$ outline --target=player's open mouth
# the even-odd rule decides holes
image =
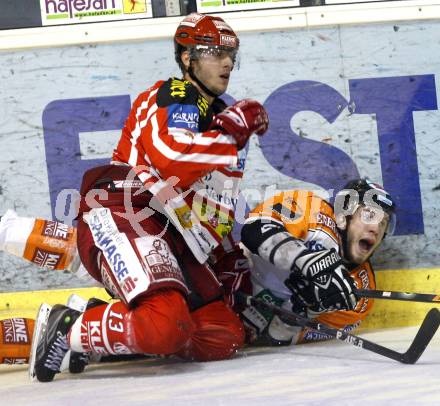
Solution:
[[[359,245],[361,249],[361,250],[366,252],[370,251],[373,246],[374,246],[374,242],[373,239],[362,239],[359,241]]]
[[[230,76],[230,74],[228,73],[226,73],[219,76],[222,78],[228,80]]]

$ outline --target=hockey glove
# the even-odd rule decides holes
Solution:
[[[247,305],[241,301],[235,301],[235,296],[236,292],[242,292],[248,295],[252,295],[252,284],[250,278],[250,265],[248,260],[245,256],[241,247],[234,239],[230,233],[224,239],[211,253],[209,263],[217,278],[223,284],[225,298],[225,302],[237,312],[240,312]]]
[[[267,131],[269,123],[269,119],[266,111],[260,103],[251,99],[244,99],[228,107],[220,113],[215,116],[211,125],[210,129],[219,129],[233,137],[236,141],[238,150],[241,150],[246,144],[250,136],[254,133],[261,136]]]
[[[248,295],[252,293],[252,286],[250,278],[250,274],[249,263],[246,257],[244,257],[240,249],[240,251],[230,253],[215,263],[212,267],[218,279],[222,284],[224,289],[225,301],[229,306],[233,308],[235,312],[239,313],[244,309],[245,305],[244,303],[235,300],[235,294],[238,292],[242,292]]]
[[[294,309],[298,309],[302,304],[315,313],[328,312],[338,310],[354,310],[357,304],[357,299],[353,292],[356,287],[355,281],[349,274],[347,270],[342,264],[342,260],[338,253],[333,249],[314,252],[306,252],[295,260],[295,268],[285,283],[287,287],[291,290],[293,294],[291,300]]]

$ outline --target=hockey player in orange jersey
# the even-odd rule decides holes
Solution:
[[[69,350],[102,354],[177,354],[185,359],[203,361],[230,358],[244,343],[244,333],[239,317],[224,303],[222,286],[213,272],[208,261],[231,231],[234,220],[234,206],[243,170],[244,148],[251,134],[263,135],[268,127],[268,116],[262,105],[254,100],[244,99],[228,107],[218,97],[226,91],[239,47],[238,37],[222,18],[194,13],[181,20],[174,37],[176,60],[182,71],[183,79],[161,80],[139,95],[133,104],[110,164],[87,171],[83,177],[78,222],[77,245],[81,261],[88,273],[121,300],[87,309],[83,314],[62,305],[55,305],[46,319],[37,320],[37,333],[30,364],[30,373],[40,381],[51,381],[59,370],[64,354]]]
[[[249,257],[252,262],[251,275],[253,290],[252,294],[286,308],[317,319],[337,328],[344,328],[349,331],[357,327],[370,311],[373,303],[371,299],[357,298],[353,292],[353,288],[375,289],[374,274],[369,259],[387,234],[392,234],[395,223],[395,205],[390,195],[380,186],[365,179],[358,179],[348,183],[345,188],[336,195],[334,207],[311,192],[295,190],[284,192],[259,205],[251,212],[242,229],[242,244],[247,248]],[[323,334],[284,323],[279,317],[259,310],[251,306],[242,311],[242,318],[247,327],[248,341],[262,345],[283,345],[322,340],[331,338]]]

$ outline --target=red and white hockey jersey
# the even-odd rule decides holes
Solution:
[[[207,101],[190,82],[172,78],[167,81],[159,81],[136,99],[124,127],[120,141],[113,155],[113,163],[131,165],[144,185],[163,205],[167,216],[182,235],[196,257],[201,263],[205,262],[211,252],[231,230],[234,222],[234,209],[239,191],[239,182],[242,176],[245,162],[245,150],[238,152],[234,138],[217,130],[208,130],[214,115],[225,108],[224,102],[217,98],[210,107]]]

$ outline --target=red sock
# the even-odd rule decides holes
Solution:
[[[189,339],[193,329],[193,323],[185,300],[179,292],[172,290],[158,291],[139,300],[131,309],[121,302],[99,306],[86,311],[75,323],[70,332],[70,344],[73,350],[81,352],[88,351],[104,354],[122,354],[137,353],[160,354],[172,354],[181,349]]]

